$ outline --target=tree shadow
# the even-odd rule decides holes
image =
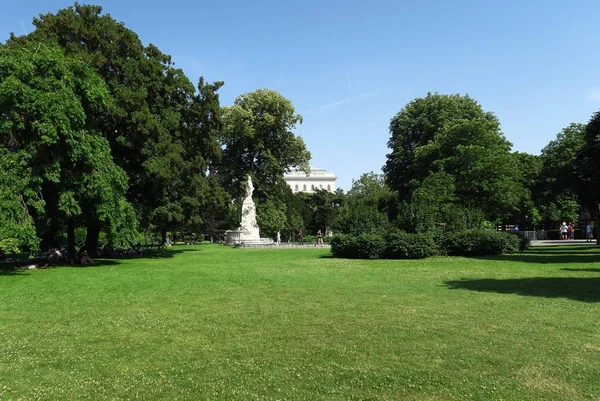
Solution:
[[[600,268],[561,268],[560,270],[566,271],[585,272],[591,272],[600,273]]]
[[[443,283],[450,289],[461,289],[482,292],[492,292],[506,294],[552,298],[566,298],[582,302],[600,302],[600,277],[596,278],[583,277],[579,278],[571,277],[536,277],[534,278],[510,279],[465,279],[450,281]]]
[[[590,264],[591,263],[600,263],[600,248],[591,248],[584,246],[580,250],[550,249],[540,249],[534,248],[518,254],[507,254],[488,256],[474,257],[477,259],[486,260],[509,261],[542,264],[559,264],[582,263]]]
[[[600,246],[590,244],[588,245],[571,245],[567,246],[563,245],[537,246],[532,246],[527,249],[526,253],[535,254],[589,254],[600,253]]]
[[[318,258],[321,259],[332,259],[336,257],[331,254],[326,254],[324,255],[319,255]]]
[[[16,269],[12,268],[1,268],[0,271],[0,276],[22,276],[27,274],[27,270]]]
[[[26,272],[31,271],[26,266],[35,264],[43,266],[34,270],[43,270],[57,268],[88,268],[120,265],[123,260],[145,260],[168,259],[172,258],[181,253],[192,251],[199,251],[199,249],[169,249],[167,250],[159,250],[147,252],[142,255],[121,255],[113,257],[105,257],[93,258],[93,263],[85,265],[75,264],[67,261],[50,263],[43,260],[33,260],[26,257],[10,262],[6,262],[0,266],[0,276],[22,275]]]

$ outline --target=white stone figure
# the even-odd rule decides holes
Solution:
[[[245,191],[245,198],[242,205],[242,213],[240,227],[236,230],[229,230],[225,233],[227,237],[226,242],[227,245],[239,245],[243,244],[248,245],[260,245],[271,244],[273,243],[272,239],[260,239],[259,228],[256,217],[256,208],[252,196],[254,189],[250,175],[248,176]]]
[[[248,175],[245,193],[246,193],[246,198],[251,198],[253,193],[254,189],[250,175]]]

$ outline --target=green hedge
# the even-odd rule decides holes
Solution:
[[[423,233],[411,234],[403,232],[390,233],[384,236],[374,234],[348,235],[335,235],[331,241],[331,249],[333,256],[342,258],[359,259],[374,259],[378,258],[393,259],[420,259],[442,254],[453,256],[473,256],[496,255],[504,253],[515,253],[523,250],[529,245],[529,241],[523,237],[506,231],[480,230],[466,230],[450,233],[444,236],[433,233]]]
[[[362,234],[358,236],[350,235],[337,235],[332,238],[331,245],[331,250],[334,257],[357,259],[374,259],[378,258],[399,259],[415,259],[429,257],[437,254],[437,247],[431,236],[423,234],[409,234],[401,232],[390,234],[384,237],[374,234]]]
[[[444,247],[448,255],[455,256],[473,256],[496,255],[504,253],[515,253],[524,248],[520,238],[516,235],[501,231],[487,230],[465,230],[448,234],[444,241]]]
[[[353,235],[348,234],[346,235],[334,235],[331,241],[331,250],[332,254],[336,257],[343,258],[348,258],[352,259],[357,258],[357,247],[358,249],[357,237]]]
[[[384,257],[390,259],[418,259],[433,256],[438,254],[438,247],[433,238],[432,235],[426,233],[410,234],[402,232],[397,233],[393,233],[386,236],[386,247]]]

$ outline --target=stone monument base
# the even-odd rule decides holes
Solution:
[[[227,230],[225,233],[225,245],[233,246],[256,245],[267,245],[275,243],[272,239],[266,238],[261,238],[247,231],[241,230]]]

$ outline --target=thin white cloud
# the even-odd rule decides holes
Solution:
[[[590,101],[594,101],[596,102],[600,101],[600,87],[597,87],[592,89],[587,92],[586,99]]]
[[[356,96],[350,97],[345,98],[331,103],[308,110],[307,112],[321,111],[341,106],[355,101],[364,99],[372,97],[377,95],[381,92],[378,90],[370,92],[361,94]]]

